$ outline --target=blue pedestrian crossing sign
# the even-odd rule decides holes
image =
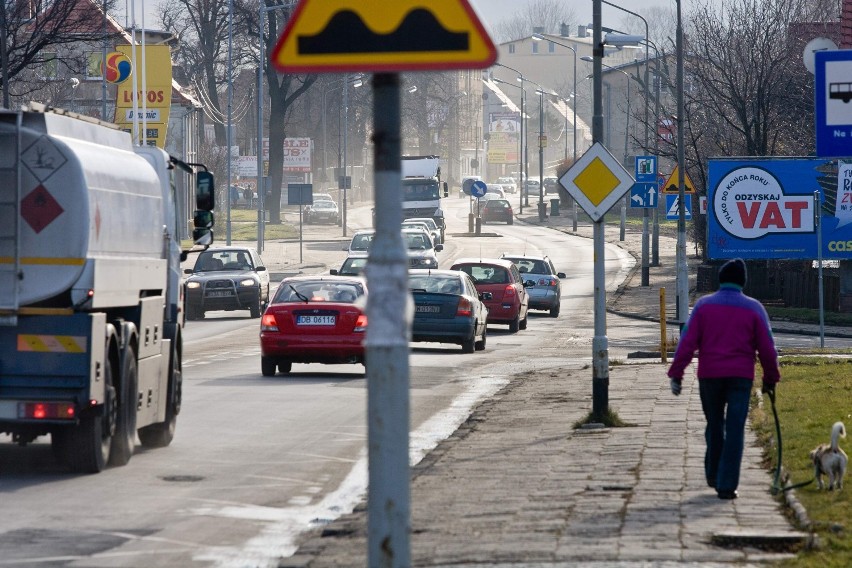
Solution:
[[[666,194],[666,220],[679,220],[679,195],[673,194]],[[689,194],[685,194],[684,206],[685,218],[687,220],[692,220],[691,205],[691,197]]]
[[[633,208],[653,208],[657,207],[658,201],[658,187],[656,182],[651,183],[636,183],[631,188],[629,205]]]

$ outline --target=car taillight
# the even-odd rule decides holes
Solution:
[[[456,316],[472,316],[472,305],[470,301],[466,298],[461,298],[458,305],[457,312]]]
[[[543,278],[538,281],[538,285],[541,286],[550,286],[555,287],[557,284],[556,280],[551,278]]]
[[[504,297],[509,298],[511,298],[515,296],[516,292],[513,285],[507,285],[504,291]]]
[[[355,325],[354,332],[362,332],[366,331],[367,326],[368,322],[367,316],[364,314],[360,314],[357,318]]]
[[[275,315],[271,313],[268,313],[263,315],[261,322],[261,331],[279,332],[279,329],[277,325],[277,321]]]
[[[25,402],[19,404],[19,416],[23,418],[40,420],[47,419],[63,419],[70,420],[75,418],[75,407],[73,403],[57,402]]]

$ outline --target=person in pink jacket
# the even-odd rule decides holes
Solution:
[[[705,432],[706,447],[705,458],[705,474],[708,485],[716,489],[719,499],[736,499],[744,444],[744,434],[755,370],[755,352],[763,369],[762,392],[772,392],[780,378],[778,359],[766,310],[759,302],[743,293],[747,278],[746,267],[743,259],[733,259],[724,264],[719,271],[719,291],[701,298],[696,302],[686,325],[682,331],[673,361],[668,372],[672,394],[680,395],[684,370],[698,351],[697,375],[702,408],[707,422]]]

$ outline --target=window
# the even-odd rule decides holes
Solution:
[[[46,51],[42,55],[43,58],[41,66],[41,75],[43,79],[54,80],[58,78],[58,60],[56,52]]]
[[[510,54],[514,54],[515,52],[515,46],[514,44],[510,44],[509,47],[509,52]]]
[[[533,41],[531,45],[532,45],[532,52],[533,54],[537,54],[538,52],[538,42]]]
[[[549,42],[548,45],[548,52],[550,53],[554,53],[555,51],[555,45],[553,42]]]
[[[86,79],[93,80],[99,80],[103,78],[102,63],[103,55],[102,51],[91,51],[86,53],[87,60],[86,75]]]

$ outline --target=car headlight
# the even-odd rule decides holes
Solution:
[[[258,284],[257,280],[251,279],[245,279],[241,281],[240,280],[239,285],[244,287],[257,286]]]
[[[196,289],[201,287],[200,283],[195,281],[191,281],[186,283],[186,287],[189,289]]]

